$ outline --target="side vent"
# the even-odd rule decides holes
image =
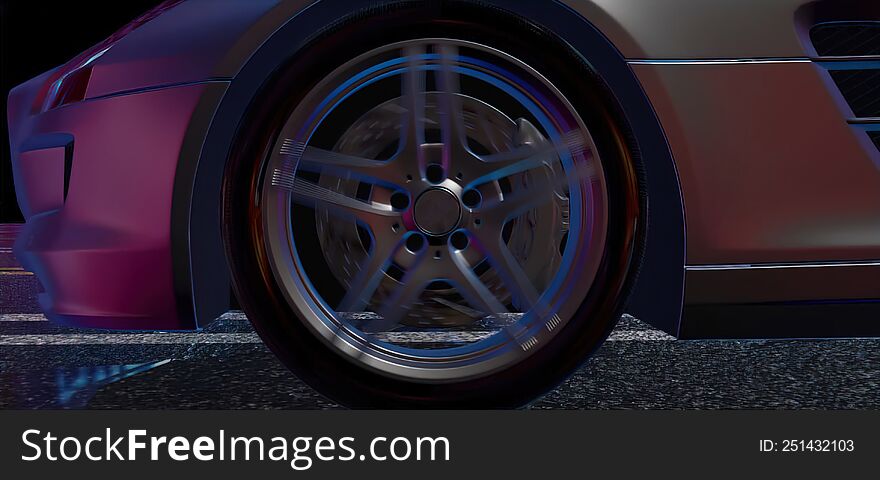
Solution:
[[[877,148],[880,149],[880,131],[869,131],[871,132],[867,132],[869,136],[869,137]]]
[[[846,121],[855,130],[864,132],[876,148],[880,151],[880,21],[837,21],[819,23],[810,29],[810,38],[818,56],[813,59],[816,65],[825,69],[841,95],[848,105],[852,113],[847,115]]]
[[[836,56],[880,56],[880,22],[832,22],[819,24],[813,27],[810,32],[811,40],[818,54],[823,57]]]
[[[830,72],[832,78],[853,111],[856,118],[880,118],[880,69],[867,69],[865,70],[834,70]]]

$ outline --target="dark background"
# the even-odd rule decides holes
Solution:
[[[44,1],[36,0],[0,0],[0,90],[2,94],[2,120],[0,126],[2,133],[2,157],[0,161],[0,223],[22,222],[22,218],[16,202],[12,176],[6,112],[7,98],[10,89],[46,71],[64,63],[82,51],[101,41],[141,14],[158,4],[160,0],[123,0],[113,1],[91,0]]]

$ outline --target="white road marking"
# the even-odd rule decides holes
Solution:
[[[674,337],[660,330],[628,330],[620,329],[612,332],[607,341],[611,342],[624,341],[672,341],[676,340]]]
[[[44,315],[40,314],[2,314],[0,317],[0,322],[46,322],[48,321]]]
[[[261,343],[260,337],[253,333],[233,334],[217,333],[213,334],[195,333],[123,333],[121,334],[86,334],[12,335],[0,335],[0,346],[59,346],[82,345],[165,345],[188,344],[248,344]]]
[[[34,274],[33,272],[27,271],[20,267],[14,266],[4,266],[0,268],[0,275],[13,276],[17,275],[22,276],[33,276]]]

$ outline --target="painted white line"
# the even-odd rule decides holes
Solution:
[[[662,331],[656,330],[614,330],[607,340],[608,342],[631,341],[645,342],[656,341],[672,341],[676,340],[674,337]]]
[[[30,335],[0,335],[0,346],[58,346],[81,345],[166,345],[189,344],[248,344],[261,343],[260,339],[256,333],[232,334],[177,333],[137,333],[135,334],[86,334],[82,335],[72,334]]]
[[[0,322],[46,322],[48,321],[44,315],[40,314],[2,314],[0,317]]]

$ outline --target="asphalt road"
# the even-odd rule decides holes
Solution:
[[[264,347],[241,312],[230,312],[202,333],[114,333],[56,327],[39,314],[31,294],[35,288],[34,277],[15,270],[0,270],[0,404],[0,408],[51,409],[321,409],[338,408],[292,375]],[[611,338],[595,356],[567,382],[532,406],[537,409],[630,409],[880,408],[880,340],[770,341],[678,341],[630,317],[625,317]]]
[[[0,409],[321,409],[338,408],[295,377],[264,347],[241,312],[231,312],[200,333],[126,333],[71,329],[53,325],[40,314],[36,301],[37,283],[35,277],[19,268],[9,249],[16,232],[0,224]],[[880,340],[678,341],[631,317],[624,317],[608,342],[570,380],[531,406],[537,409],[826,409],[880,408]]]

